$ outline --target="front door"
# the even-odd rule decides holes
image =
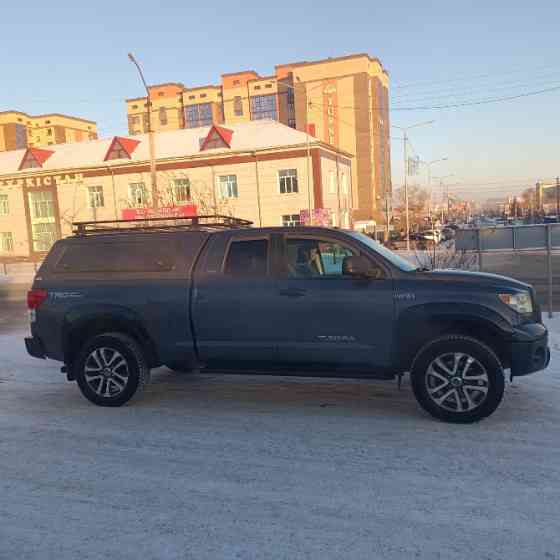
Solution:
[[[332,237],[294,233],[284,236],[282,277],[278,282],[278,292],[283,302],[276,320],[279,336],[278,344],[279,360],[285,363],[299,364],[303,367],[354,368],[371,370],[382,369],[389,365],[393,334],[394,303],[393,298],[393,283],[388,270],[370,256],[364,254],[370,261],[373,279],[358,279],[344,275],[342,264],[346,256],[362,254],[358,245]]]

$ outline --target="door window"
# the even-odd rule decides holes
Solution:
[[[354,249],[335,241],[330,241],[308,238],[288,238],[286,241],[286,261],[288,276],[295,278],[324,277],[338,277],[342,276],[342,265],[345,257],[359,254]]]
[[[266,276],[267,272],[268,250],[268,241],[264,239],[256,240],[243,240],[233,241],[230,245],[224,268],[224,273],[228,275],[242,277],[259,277]]]

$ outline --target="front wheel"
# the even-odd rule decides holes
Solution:
[[[503,396],[505,383],[503,369],[499,359],[489,347],[474,338],[463,336],[447,336],[432,341],[421,350],[414,361],[411,373],[411,381],[414,394],[420,405],[433,416],[444,421],[456,423],[472,423],[489,416],[498,408]]]
[[[87,399],[97,405],[114,407],[123,405],[145,386],[149,379],[149,368],[141,347],[136,340],[127,335],[119,333],[106,333],[95,336],[84,344],[73,366],[73,372],[82,393]]]

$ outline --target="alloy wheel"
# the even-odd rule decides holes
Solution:
[[[452,412],[469,412],[481,406],[487,398],[489,387],[489,379],[487,371],[478,360],[466,353],[453,352],[440,355],[433,360],[428,366],[425,378],[426,388],[429,396],[439,407]]]
[[[129,369],[127,361],[121,353],[115,349],[107,347],[99,347],[90,352],[85,361],[84,370],[84,377],[89,387],[99,396],[109,398],[119,396],[125,389],[129,380]]]

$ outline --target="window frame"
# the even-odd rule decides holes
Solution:
[[[90,186],[87,186],[87,197],[88,207],[91,209],[104,208],[105,206],[104,194],[104,190],[102,185],[94,185]],[[94,200],[97,196],[98,200],[100,197],[101,204],[93,204]]]
[[[297,168],[286,168],[284,169],[278,169],[278,184],[279,194],[284,195],[299,194],[299,180],[298,175]],[[282,193],[282,179],[284,179],[285,189],[287,186],[287,179],[291,180],[290,181],[290,191],[286,190]],[[283,176],[280,174],[284,173],[291,172],[291,171],[295,172],[295,175],[287,175]],[[294,178],[295,180],[295,191],[294,188]]]
[[[270,278],[271,276],[272,242],[271,235],[253,234],[255,235],[241,236],[231,236],[227,242],[219,271],[222,276],[231,276],[225,273],[227,260],[233,243],[238,242],[261,241],[263,240],[267,242],[266,271],[265,275],[261,277],[249,277],[251,276],[244,277],[238,276],[234,278]]]
[[[0,232],[0,252],[5,253],[13,253],[15,245],[13,232],[9,231]]]
[[[337,237],[331,237],[320,234],[316,235],[312,233],[295,231],[293,232],[287,232],[282,235],[281,267],[280,274],[282,278],[292,280],[337,280],[356,281],[356,278],[348,275],[324,275],[305,277],[293,277],[288,275],[288,262],[287,243],[288,239],[307,239],[327,243],[335,243],[349,248],[359,256],[362,256],[368,260],[373,267],[377,267],[383,272],[383,276],[376,279],[371,277],[370,281],[387,280],[391,279],[390,269],[379,259],[375,259],[370,253],[363,250],[358,244],[346,240],[342,240]]]
[[[191,182],[189,177],[181,177],[177,178],[173,178],[171,188],[172,201],[174,204],[191,202],[192,200]],[[178,198],[177,193],[179,188],[185,188],[188,194],[187,198]],[[183,184],[177,184],[181,182]]]
[[[237,179],[237,174],[228,174],[224,175],[217,175],[219,195],[221,199],[239,199],[239,189]],[[235,196],[229,194],[226,196],[224,195],[222,178],[229,178],[234,176],[235,180]],[[232,184],[228,181],[226,184],[228,185],[228,194],[229,192],[229,185]]]
[[[128,183],[128,203],[133,204],[132,208],[141,208],[148,204],[148,195],[146,185],[144,181],[134,182]],[[137,186],[142,184],[142,189],[144,199],[139,205],[133,197],[132,194],[132,190],[131,190],[133,186]]]
[[[10,215],[10,211],[9,196],[7,193],[0,193],[0,216],[8,216]]]
[[[300,212],[295,214],[291,214],[283,215],[281,216],[282,220],[282,227],[297,227],[302,225],[301,220],[301,216]],[[293,216],[297,216],[297,223],[285,223],[288,222],[294,222],[293,218],[295,217]],[[283,219],[287,217],[290,219],[286,220]]]

